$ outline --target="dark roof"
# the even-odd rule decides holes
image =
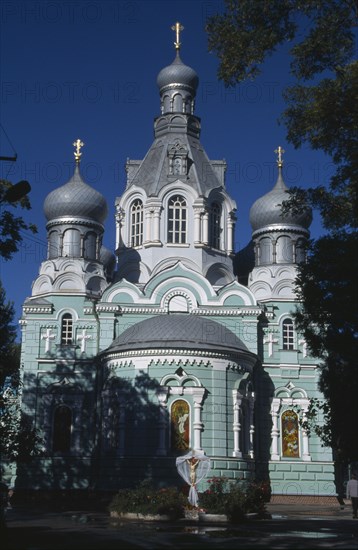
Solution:
[[[104,353],[112,353],[133,350],[164,348],[217,351],[222,352],[248,352],[246,345],[231,331],[222,324],[208,318],[194,315],[176,314],[154,316],[131,326],[115,339],[111,345]]]

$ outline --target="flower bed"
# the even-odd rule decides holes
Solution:
[[[160,521],[176,520],[182,518],[192,521],[207,522],[224,522],[229,521],[235,523],[242,521],[249,513],[253,513],[258,517],[263,517],[265,513],[265,503],[269,501],[270,497],[267,484],[261,483],[252,483],[246,486],[223,477],[216,477],[208,480],[209,488],[199,495],[199,507],[195,508],[189,504],[185,494],[174,487],[155,489],[149,481],[143,482],[133,489],[121,489],[113,499],[109,507],[111,516],[129,520]]]

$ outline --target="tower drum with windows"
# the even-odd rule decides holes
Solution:
[[[154,121],[154,142],[143,160],[128,160],[126,165],[127,179],[125,192],[116,200],[116,251],[118,262],[117,280],[124,278],[133,283],[146,284],[152,273],[179,261],[202,274],[213,284],[229,283],[235,279],[232,266],[236,204],[227,193],[225,186],[226,161],[210,161],[200,142],[200,119],[195,116],[194,102],[199,81],[196,72],[181,61],[178,46],[174,62],[160,71],[157,80],[160,96],[160,114]]]

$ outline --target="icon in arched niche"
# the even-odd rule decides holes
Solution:
[[[299,457],[299,436],[298,417],[296,413],[291,410],[286,410],[282,415],[282,454],[284,457],[297,458]]]
[[[190,438],[189,434],[190,428],[190,408],[187,401],[180,399],[172,403],[171,412],[171,444],[172,450],[179,451],[183,451],[189,449]]]

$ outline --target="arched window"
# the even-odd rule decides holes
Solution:
[[[210,211],[210,220],[209,224],[210,228],[210,241],[209,239],[210,246],[216,249],[221,249],[220,243],[221,239],[221,208],[220,204],[216,203],[212,203]]]
[[[289,458],[297,458],[300,456],[299,441],[299,431],[298,416],[295,411],[290,410],[286,410],[281,417],[281,424],[282,446],[282,456]]]
[[[84,258],[89,259],[96,259],[97,240],[97,236],[96,233],[92,232],[88,232],[85,237],[84,244]]]
[[[283,349],[286,350],[293,350],[294,348],[294,327],[292,319],[288,318],[283,321],[282,328],[282,341]]]
[[[141,246],[143,242],[143,204],[141,200],[137,198],[132,204],[130,210],[131,219],[130,226],[130,246],[132,247]]]
[[[182,244],[186,242],[187,222],[187,207],[185,199],[181,195],[176,195],[169,200],[168,209],[168,243]]]
[[[70,407],[63,405],[59,405],[61,406],[56,407],[54,414],[53,433],[53,452],[60,452],[65,453],[70,451],[71,445],[71,437],[72,417],[72,413]]]
[[[81,239],[80,232],[75,229],[69,229],[63,232],[63,251],[62,255],[65,257],[80,257],[81,253],[81,247],[80,242],[81,244]]]
[[[71,314],[67,314],[69,313],[63,315],[62,319],[61,330],[61,344],[72,344],[73,342],[73,320]]]
[[[60,253],[59,250],[59,236],[57,232],[58,231],[52,231],[49,233],[48,242],[48,258],[51,259],[58,257]]]
[[[190,410],[188,402],[182,399],[174,401],[171,408],[171,447],[173,451],[184,451],[189,449],[190,437]]]

